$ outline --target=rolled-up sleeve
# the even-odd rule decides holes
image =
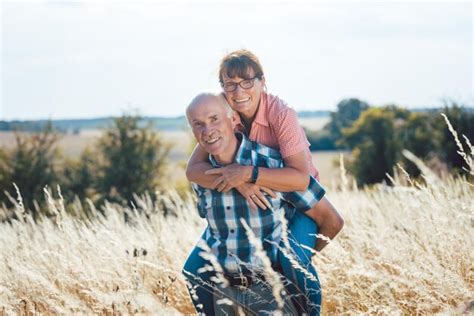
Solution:
[[[306,191],[300,191],[288,192],[282,193],[284,200],[294,206],[296,210],[301,212],[305,212],[309,210],[317,203],[323,198],[326,192],[322,185],[317,181],[314,177],[310,176],[310,183]]]

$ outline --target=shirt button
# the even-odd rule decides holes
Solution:
[[[232,208],[229,206],[227,206],[226,209],[229,210]]]
[[[234,229],[230,229],[230,233],[234,233],[236,231]]]

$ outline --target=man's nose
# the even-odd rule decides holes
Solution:
[[[210,125],[205,125],[204,127],[203,125],[202,131],[204,135],[207,135],[211,133],[212,131],[212,129]]]

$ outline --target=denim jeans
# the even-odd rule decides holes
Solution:
[[[306,313],[312,316],[320,314],[322,298],[320,282],[315,267],[312,265],[311,260],[313,254],[310,250],[303,247],[303,245],[311,249],[315,248],[318,230],[316,223],[309,217],[297,211],[289,224],[288,231],[288,239],[290,246],[289,254],[284,254],[281,250],[278,255],[279,264],[283,275],[289,282],[285,285],[286,289],[293,298],[293,302],[297,310],[299,315]],[[290,259],[295,259],[303,270],[294,267]],[[283,245],[281,248],[286,249]]]
[[[266,283],[261,281],[253,284],[249,287],[230,287],[232,286],[224,287],[216,286],[214,289],[214,309],[216,313],[215,315],[239,315],[239,309],[246,315],[270,315],[278,309],[278,304],[272,293],[272,288]],[[298,315],[299,313],[295,308],[289,295],[285,295],[282,297],[284,305],[281,311],[284,315]]]
[[[301,245],[314,249],[318,230],[316,223],[309,217],[297,211],[289,223],[288,232],[289,241],[291,249],[287,251],[290,255],[286,255],[280,251],[278,255],[278,263],[286,280],[285,285],[286,291],[291,295],[293,303],[299,314],[306,313],[310,315],[319,315],[322,299],[320,283],[315,269],[311,262],[312,252],[308,249],[304,249]],[[213,288],[214,286],[210,280],[214,273],[211,271],[201,271],[207,262],[198,254],[202,251],[199,247],[195,247],[188,257],[183,268],[183,272],[188,282],[188,288],[195,307],[197,312],[215,316]],[[312,276],[310,278],[302,271],[294,267],[289,258],[294,258],[302,268]],[[279,247],[286,249],[282,242]],[[204,238],[205,231],[201,238]]]

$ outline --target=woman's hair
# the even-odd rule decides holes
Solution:
[[[250,79],[248,77],[249,69],[253,70],[255,76],[260,80],[264,76],[262,67],[257,57],[251,52],[245,49],[241,49],[230,53],[223,57],[220,64],[219,71],[219,80],[222,85],[223,83],[223,74],[225,73],[227,77],[231,78],[238,77],[245,79]]]

